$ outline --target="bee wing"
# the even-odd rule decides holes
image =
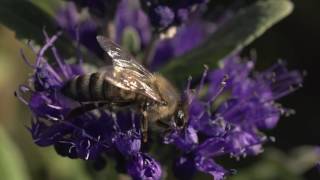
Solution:
[[[113,66],[108,68],[105,78],[111,83],[116,86],[123,89],[130,91],[136,92],[143,95],[147,96],[156,101],[161,102],[161,98],[157,91],[151,86],[151,81],[154,77],[152,73],[151,73],[140,64],[134,60],[134,59],[129,53],[122,49],[116,44],[110,40],[102,36],[97,36],[97,39],[100,45],[107,53],[111,57],[113,62]]]
[[[104,50],[112,59],[114,68],[117,69],[126,69],[138,72],[139,73],[144,77],[148,79],[152,78],[153,75],[133,58],[127,51],[123,50],[120,46],[108,39],[102,36],[97,36],[97,40],[99,44]]]
[[[139,94],[141,94],[150,98],[154,100],[154,101],[161,102],[161,98],[159,94],[143,79],[145,77],[141,76],[141,74],[136,72],[129,69],[122,69],[120,70],[115,68],[111,66],[109,66],[99,70],[104,72],[104,77],[107,81],[116,86],[122,89],[129,91],[135,92]]]

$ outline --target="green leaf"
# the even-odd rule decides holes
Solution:
[[[307,146],[302,146],[291,151],[290,154],[289,158],[287,160],[286,165],[291,171],[296,173],[298,174],[302,174],[304,173],[313,167],[319,162],[320,162],[320,153],[318,148],[317,147]]]
[[[42,31],[44,27],[49,34],[53,34],[57,32],[57,28],[54,21],[52,17],[37,6],[36,6],[31,2],[27,0],[0,0],[0,23],[6,26],[12,30],[16,33],[17,38],[22,39],[29,39],[33,40],[38,44],[43,44],[44,38]],[[74,52],[74,48],[70,43],[65,37],[61,37],[56,44],[57,48],[65,54],[69,55]]]
[[[320,155],[317,148],[309,146],[304,146],[292,150],[288,155],[276,149],[267,149],[263,155],[261,160],[256,162],[251,166],[244,169],[240,169],[236,175],[230,177],[230,180],[248,180],[246,179],[255,180],[267,180],[271,179],[292,180],[302,180],[303,174],[310,169],[315,166],[320,159]]]
[[[268,29],[276,23],[291,13],[293,9],[293,4],[288,0],[260,0],[241,10],[225,23],[213,34],[209,37],[207,41],[194,50],[174,59],[165,67],[160,71],[163,75],[174,81],[177,86],[181,88],[183,84],[185,84],[189,75],[197,77],[200,76],[204,69],[202,65],[207,64],[210,68],[217,67],[219,61],[229,55],[240,50],[260,36]],[[184,73],[180,73],[182,69]]]
[[[39,0],[41,1],[37,0],[30,0],[30,1],[41,9],[46,12],[51,16],[54,16],[55,13],[58,8],[62,5],[63,1],[64,0]]]
[[[9,137],[6,133],[2,127],[0,127],[0,173],[1,179],[6,180],[28,180],[30,179],[27,173],[24,161],[22,156],[18,148]]]
[[[60,156],[52,149],[49,150],[51,151],[44,154],[44,158],[47,162],[45,163],[48,171],[48,176],[52,178],[50,179],[67,180],[90,180],[92,179],[87,172],[85,166],[85,161],[77,159],[72,159]]]

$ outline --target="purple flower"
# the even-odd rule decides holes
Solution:
[[[186,149],[191,150],[198,145],[198,138],[196,130],[191,127],[189,127],[181,131],[174,131],[166,136],[164,140],[165,143],[168,144],[174,144],[180,149],[184,150]]]
[[[197,156],[194,161],[197,169],[202,172],[208,173],[214,177],[214,180],[220,180],[224,179],[225,175],[227,172],[225,169],[216,163],[215,163],[213,159],[206,157],[201,156]]]
[[[245,157],[248,155],[256,155],[262,152],[263,152],[262,145],[266,140],[266,137],[259,132],[255,129],[240,129],[240,127],[237,127],[228,133],[225,140],[226,141],[226,145],[225,149],[230,155],[235,157],[238,158],[241,156]]]
[[[149,16],[151,20],[151,24],[156,27],[167,27],[171,24],[173,23],[174,17],[175,16],[173,11],[167,6],[161,6],[161,5],[159,6],[151,7]]]
[[[288,71],[284,62],[279,62],[267,70],[260,73],[253,74],[254,61],[249,61],[242,63],[240,59],[234,56],[225,62],[222,69],[213,72],[209,74],[211,84],[208,95],[212,97],[216,90],[215,85],[219,83],[219,79],[221,80],[223,73],[229,77],[225,91],[231,91],[231,98],[221,105],[219,109],[217,110],[219,115],[223,117],[227,121],[238,124],[253,125],[264,129],[272,128],[276,125],[281,114],[290,113],[291,111],[283,108],[278,104],[275,101],[284,96],[287,95],[299,87],[302,83],[302,76],[300,72],[296,71]]]
[[[133,156],[127,167],[128,174],[129,174],[136,180],[159,180],[161,179],[162,171],[160,166],[159,163],[149,156],[145,154],[138,154],[135,156]]]
[[[115,144],[118,150],[125,156],[131,156],[136,154],[139,153],[141,146],[141,134],[133,130],[130,130],[126,132],[125,133],[121,132],[117,134],[116,135],[114,139]]]
[[[189,157],[188,155],[184,156],[181,156],[179,157],[174,161],[173,170],[174,173],[177,178],[183,180],[188,180],[193,179],[193,177],[196,171],[195,163],[194,162],[193,157]]]

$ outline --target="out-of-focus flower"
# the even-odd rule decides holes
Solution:
[[[92,52],[103,58],[103,52],[95,40],[96,33],[101,32],[119,44],[123,44],[123,39],[128,31],[136,35],[140,44],[140,52],[146,55],[147,51],[151,51],[153,52],[146,63],[151,70],[157,70],[174,57],[182,55],[196,47],[205,40],[208,35],[213,33],[218,25],[213,22],[208,22],[203,20],[197,15],[190,18],[186,18],[182,26],[174,26],[165,32],[153,32],[152,23],[156,18],[150,18],[154,16],[165,16],[160,18],[159,23],[166,24],[171,24],[171,21],[174,21],[176,17],[168,6],[159,6],[156,12],[150,11],[154,14],[152,16],[148,16],[141,8],[138,0],[134,0],[130,1],[126,0],[120,0],[115,9],[114,23],[101,23],[100,20],[89,15],[83,17],[79,10],[75,6],[75,4],[71,2],[67,3],[66,7],[58,11],[56,18],[59,26],[68,33],[71,38],[76,40],[78,32],[79,41]],[[188,1],[188,3],[184,2],[166,3],[171,6],[186,8],[193,8],[195,12],[199,7],[204,5],[207,1]],[[180,9],[178,14],[184,14],[181,12],[191,12]],[[144,5],[148,1],[140,1],[140,4]],[[88,3],[85,7],[90,7]],[[228,18],[220,18],[224,20]]]
[[[215,32],[216,26],[212,23],[205,22],[199,19],[194,19],[189,22],[184,26],[178,28],[176,33],[173,37],[169,38],[159,41],[155,48],[155,53],[153,58],[150,64],[150,68],[153,70],[157,70],[167,63],[173,58],[182,55],[187,52],[188,52],[202,43],[209,34]]]
[[[198,13],[202,6],[205,6],[208,2],[208,0],[191,0],[183,1],[185,0],[171,1],[163,1],[147,0],[143,0],[141,1],[140,1],[142,5],[148,14],[150,19],[150,21],[155,28],[161,31],[162,30],[167,28],[170,26],[174,25],[178,25],[185,22],[189,19],[190,15]]]
[[[149,16],[151,20],[151,24],[157,27],[167,27],[171,24],[173,23],[175,16],[174,12],[167,6],[163,6],[159,5],[160,6],[150,7],[150,11]]]
[[[57,13],[55,18],[57,23],[59,27],[63,29],[73,40],[78,41],[82,44],[88,49],[92,52],[102,57],[103,52],[94,38],[98,35],[99,27],[98,23],[93,20],[90,16],[82,17],[81,13],[78,11],[74,3],[70,2],[65,5],[66,6],[61,9],[59,9]]]
[[[121,1],[118,6],[115,17],[115,24],[116,34],[115,41],[120,44],[121,44],[122,39],[126,30],[128,30],[135,31],[139,36],[139,38],[143,47],[146,47],[150,41],[151,37],[151,33],[150,29],[151,29],[148,19],[148,16],[136,5],[129,5],[134,3],[128,0],[121,0]]]
[[[72,1],[78,5],[80,7],[84,8],[88,8],[90,12],[94,15],[98,17],[99,17],[103,18],[108,17],[110,21],[114,16],[115,11],[119,0],[69,0],[67,1]]]

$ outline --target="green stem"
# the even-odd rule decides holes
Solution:
[[[149,44],[148,45],[147,49],[146,49],[142,63],[146,68],[148,68],[152,60],[152,59],[154,56],[156,48],[156,46],[158,43],[159,37],[159,33],[154,32],[153,34],[152,32],[152,36]]]

